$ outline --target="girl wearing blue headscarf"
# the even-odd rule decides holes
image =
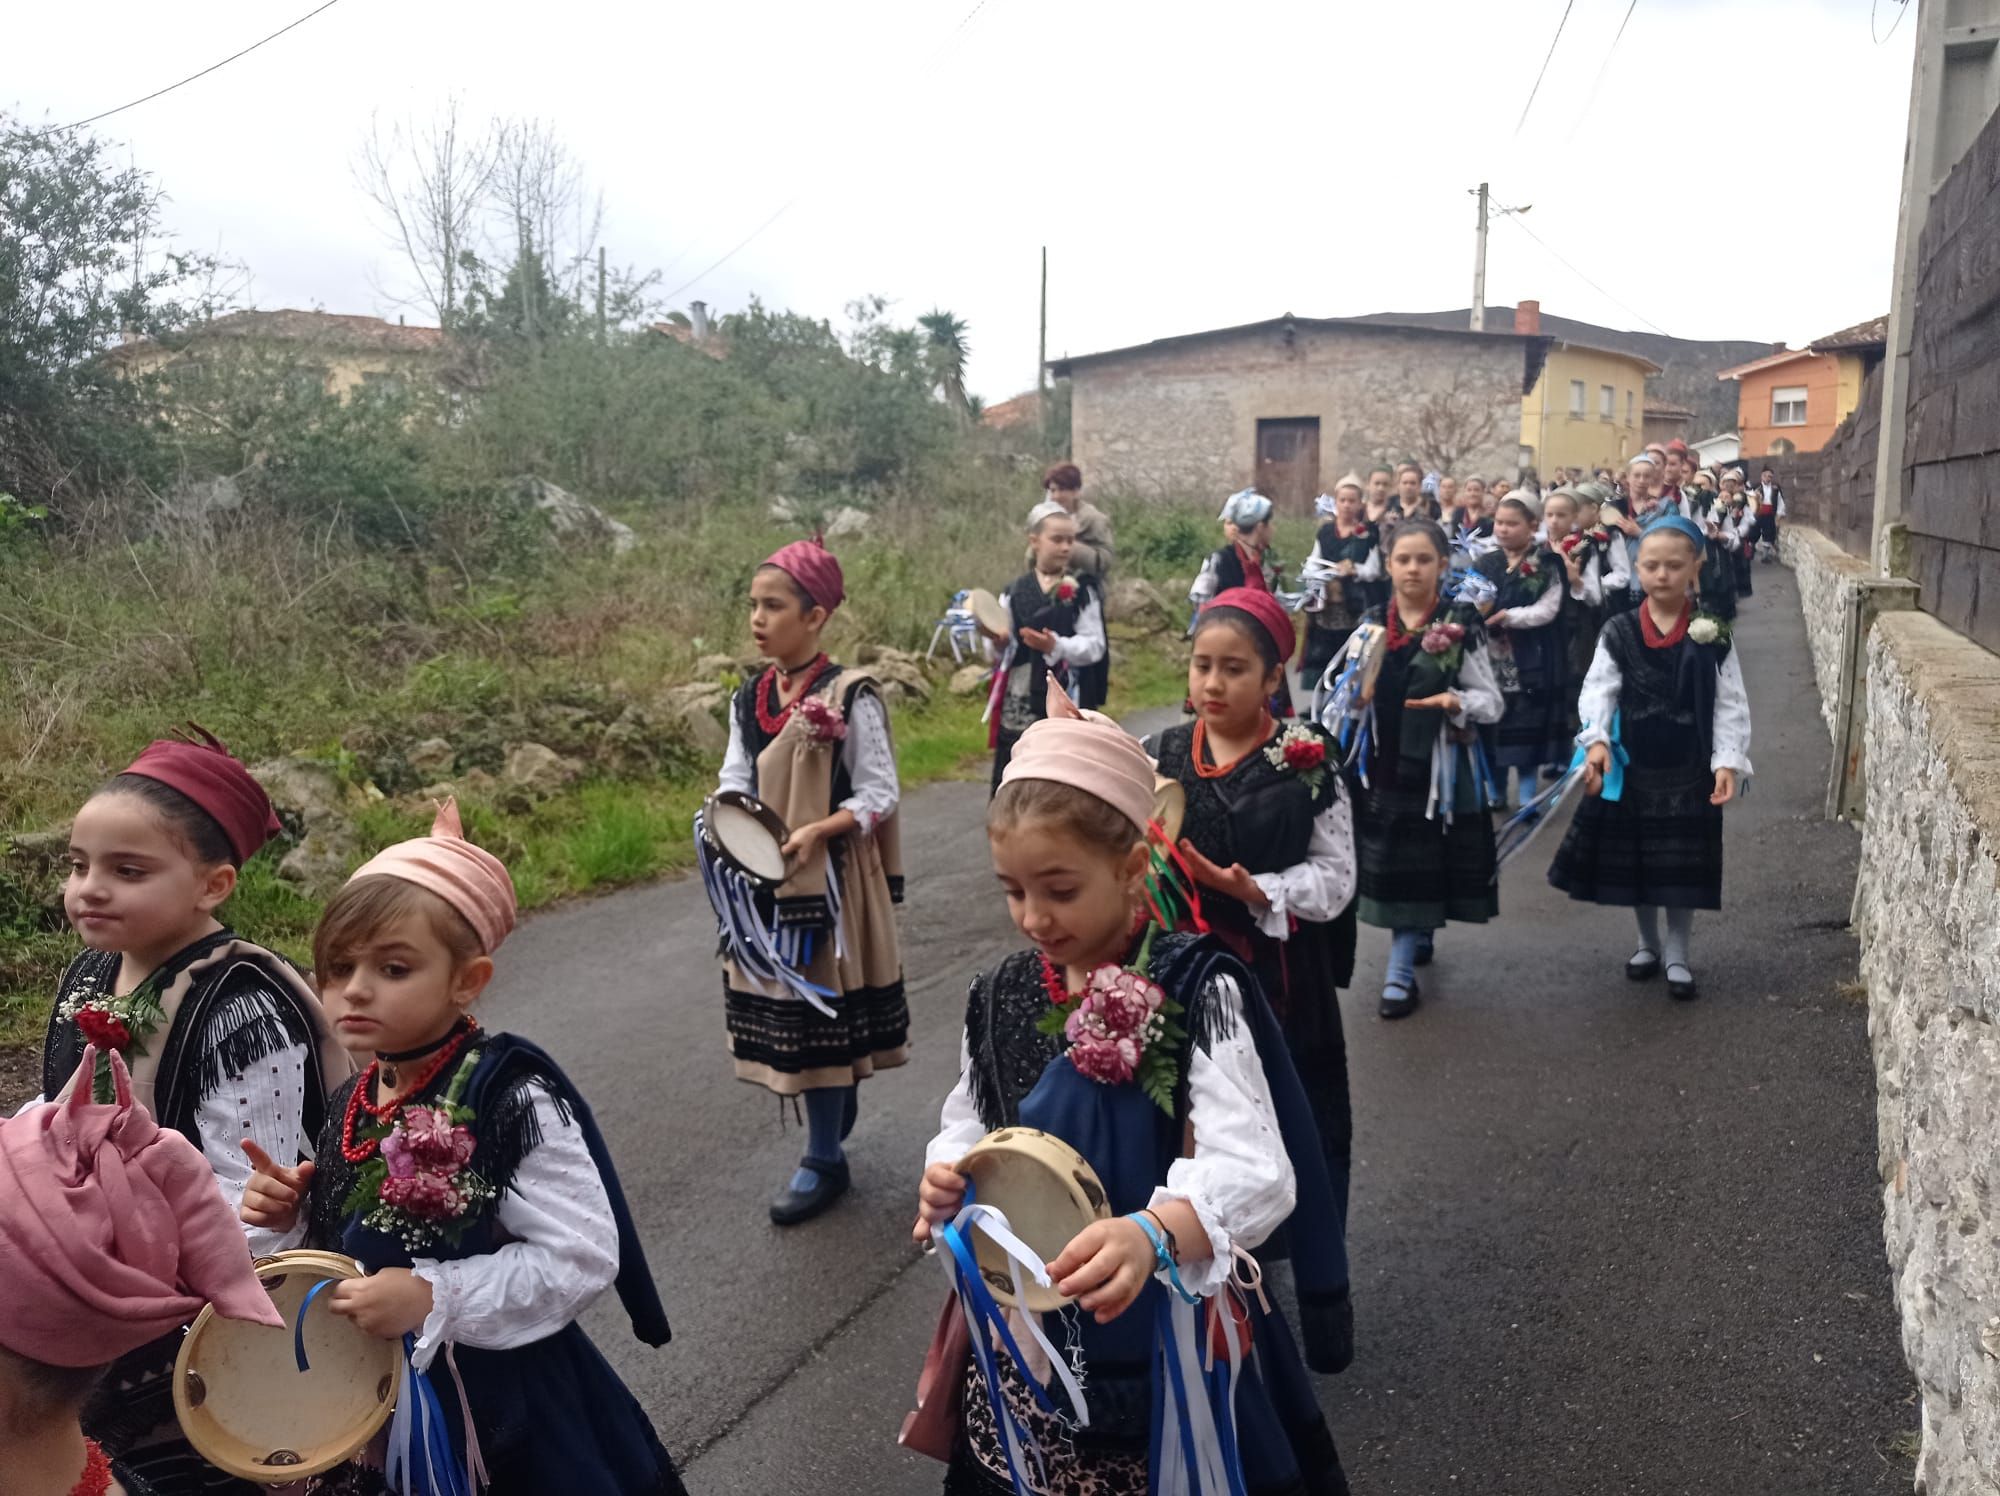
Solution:
[[[1606,621],[1581,692],[1578,743],[1586,749],[1585,798],[1549,871],[1550,882],[1577,900],[1634,908],[1639,932],[1639,947],[1625,966],[1628,978],[1645,981],[1665,972],[1670,997],[1687,1001],[1698,993],[1689,950],[1694,911],[1721,909],[1724,809],[1751,773],[1749,703],[1727,622],[1699,610],[1693,594],[1707,540],[1699,524],[1662,510],[1638,540],[1636,571],[1645,594],[1639,607]]]

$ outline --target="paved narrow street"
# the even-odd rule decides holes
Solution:
[[[1705,996],[1687,1006],[1621,976],[1633,940],[1627,915],[1568,903],[1543,882],[1555,830],[1506,873],[1501,923],[1443,937],[1418,1017],[1387,1026],[1372,1011],[1387,941],[1368,931],[1346,1009],[1357,1120],[1351,1240],[1358,1322],[1357,1364],[1322,1388],[1356,1492],[1887,1495],[1910,1488],[1894,1436],[1916,1425],[1882,1253],[1865,1007],[1849,989],[1856,949],[1845,930],[1858,836],[1819,817],[1827,747],[1790,574],[1762,567],[1737,629],[1756,722],[1753,794],[1728,814],[1728,914],[1697,921],[1695,959]],[[823,1221],[784,1233],[765,1224],[764,1203],[802,1146],[771,1097],[728,1079],[710,913],[696,883],[651,887],[532,920],[512,943],[486,1017],[549,1043],[594,1100],[615,1148],[676,1327],[670,1347],[645,1352],[602,1303],[589,1319],[599,1342],[649,1406],[696,1492],[935,1492],[941,1469],[893,1444],[943,1289],[943,1274],[906,1244],[922,1147],[953,1076],[966,979],[1013,944],[984,854],[984,784],[948,784],[906,802],[912,897],[904,922],[916,1054],[911,1065],[864,1086],[852,1195]]]

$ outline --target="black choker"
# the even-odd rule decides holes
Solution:
[[[470,1021],[462,1016],[444,1035],[419,1047],[399,1052],[377,1052],[378,1077],[392,1089],[398,1084],[397,1066],[436,1052],[448,1044],[470,1025]]]

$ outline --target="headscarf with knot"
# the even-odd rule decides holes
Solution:
[[[176,738],[153,741],[123,773],[155,780],[172,788],[197,806],[221,827],[239,862],[245,862],[282,828],[266,792],[249,771],[215,736],[192,722]]]
[[[36,1362],[70,1368],[100,1366],[188,1324],[209,1302],[225,1317],[281,1328],[285,1323],[256,1277],[242,1226],[220,1193],[208,1161],[181,1133],[160,1127],[150,1113],[133,1103],[130,1077],[121,1055],[108,1056],[117,1100],[109,1105],[90,1101],[98,1051],[87,1046],[68,1100],[37,1105],[0,1124],[0,1346]]]
[[[1218,517],[1218,521],[1235,524],[1240,530],[1253,528],[1271,516],[1273,509],[1271,500],[1253,489],[1246,489],[1233,494],[1226,500]]]
[[[1136,739],[1105,714],[1080,710],[1052,678],[1048,690],[1046,718],[1030,725],[1017,743],[1002,779],[1002,786],[1023,780],[1043,780],[1066,785],[1096,797],[1123,814],[1133,824],[1135,840],[1142,833],[1155,813],[1155,767]]]
[[[357,869],[349,881],[374,876],[396,877],[435,894],[462,916],[478,937],[483,952],[491,956],[515,926],[518,907],[514,885],[502,861],[465,838],[455,799],[447,799],[438,811],[430,835],[391,845]]]
[[[839,563],[818,538],[792,542],[772,554],[761,564],[781,569],[806,593],[815,605],[823,608],[831,615],[844,601],[844,577]]]

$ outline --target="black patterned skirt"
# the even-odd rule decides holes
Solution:
[[[1681,767],[1657,768],[1627,765],[1621,799],[1613,803],[1593,795],[1582,802],[1548,873],[1549,882],[1576,900],[1625,907],[1642,905],[1709,910],[1721,909],[1723,850],[1723,810],[1708,802],[1714,786],[1714,773],[1698,762]]]
[[[1352,781],[1358,866],[1358,916],[1362,922],[1383,929],[1435,930],[1450,921],[1483,923],[1497,917],[1496,849],[1491,813],[1481,801],[1468,760],[1462,753],[1453,820],[1427,818],[1429,763],[1401,760],[1397,784],[1362,788]]]

